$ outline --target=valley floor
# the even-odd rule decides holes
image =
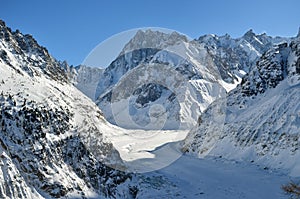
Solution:
[[[191,155],[182,155],[178,141],[183,140],[187,132],[183,131],[161,131],[157,132],[153,131],[130,130],[123,133],[116,131],[111,137],[112,142],[119,151],[122,158],[133,172],[141,173],[137,179],[138,189],[137,198],[152,198],[156,199],[160,198],[215,199],[219,198],[226,199],[251,199],[255,198],[259,199],[270,198],[274,199],[281,198],[288,198],[281,189],[282,185],[288,183],[290,180],[289,176],[283,171],[276,171],[256,165],[250,162],[238,162],[231,160],[226,160],[222,158],[208,157],[201,159]]]

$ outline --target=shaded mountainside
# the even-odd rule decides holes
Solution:
[[[184,143],[184,151],[188,151],[194,153],[202,157],[207,155],[222,156],[231,159],[235,159],[255,162],[273,168],[283,168],[288,169],[289,173],[294,176],[300,176],[299,160],[300,156],[299,150],[300,130],[300,108],[299,103],[300,97],[299,93],[300,89],[300,37],[291,38],[291,43],[282,43],[264,53],[252,69],[249,74],[244,77],[240,85],[235,89],[229,93],[227,97],[213,103],[201,117],[199,120],[199,126],[190,132]]]

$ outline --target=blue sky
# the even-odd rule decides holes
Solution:
[[[240,37],[251,28],[257,33],[265,32],[270,35],[289,36],[296,36],[300,23],[300,0],[240,0],[188,0],[184,1],[170,0],[153,0],[149,1],[137,0],[118,1],[114,0],[107,1],[85,0],[44,0],[46,1],[36,0],[19,1],[15,0],[6,1],[2,0],[1,5],[0,18],[4,20],[8,26],[14,30],[18,28],[21,32],[32,34],[41,45],[45,46],[54,57],[60,60],[66,60],[71,64],[77,65],[81,63],[93,48],[106,39],[120,32],[135,28],[144,27],[161,27],[176,30],[189,36],[189,37],[196,38],[202,35],[211,33],[221,35],[227,33],[235,37]]]

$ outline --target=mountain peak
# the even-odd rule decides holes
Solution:
[[[6,25],[4,21],[0,19],[0,39],[2,38],[6,38],[4,39],[8,40],[11,38],[9,38],[11,33],[11,29],[8,27]]]
[[[151,29],[147,29],[145,30],[138,30],[137,32],[132,39],[133,40],[141,39],[142,38],[154,36],[155,37],[163,37],[167,35],[167,33],[162,32],[153,30]]]
[[[174,31],[175,32],[168,33],[160,31],[149,29],[145,29],[147,30],[138,30],[134,37],[127,43],[121,53],[122,54],[123,54],[130,51],[143,48],[156,48],[161,49],[167,46],[168,46],[172,45],[181,40],[185,42],[189,40],[185,36],[178,33]]]
[[[6,25],[4,21],[0,19],[0,27],[6,27]]]
[[[297,36],[295,36],[300,38],[300,27],[299,27]]]
[[[255,36],[255,32],[254,34],[253,29],[251,29],[249,30],[245,33],[243,37],[251,37]]]
[[[64,74],[62,70],[59,63],[51,56],[46,48],[38,44],[38,43],[31,34],[22,34],[19,30],[13,31],[8,27],[4,24],[6,23],[0,20],[0,42],[5,47],[1,50],[6,52],[0,57],[0,62],[5,63],[10,66],[19,73],[27,73],[30,77],[42,75],[40,74],[43,73],[47,76],[58,81],[65,82],[67,81],[65,73]],[[18,64],[12,64],[16,59]]]

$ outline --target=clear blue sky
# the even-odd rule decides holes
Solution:
[[[54,57],[60,60],[67,60],[70,64],[79,65],[92,49],[101,42],[113,35],[129,29],[141,27],[160,27],[177,30],[193,38],[197,38],[201,35],[210,33],[221,35],[228,33],[234,37],[242,36],[245,32],[251,28],[257,33],[265,32],[270,35],[289,36],[296,36],[300,23],[300,0],[251,0],[187,0],[183,1],[171,0],[126,0],[121,1],[111,0],[109,1],[101,0],[29,0],[25,1],[9,0],[1,0],[0,17],[14,30],[19,28],[21,32],[32,34],[41,45],[45,46]]]

